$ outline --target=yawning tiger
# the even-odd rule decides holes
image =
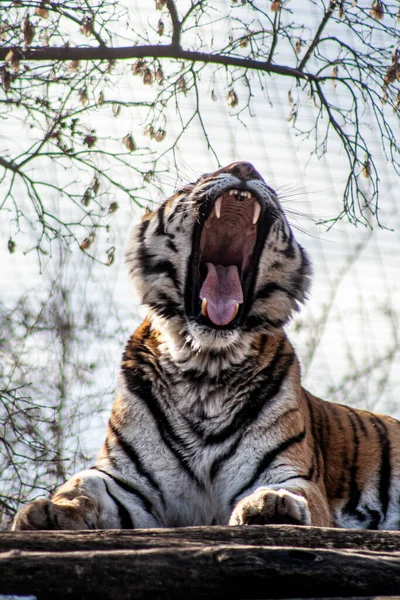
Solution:
[[[148,306],[148,316],[127,343],[105,442],[95,466],[72,477],[52,498],[35,501],[21,509],[14,521],[13,529],[74,529],[167,527],[197,525],[287,523],[305,525],[391,529],[400,529],[400,424],[397,420],[319,400],[302,388],[299,363],[283,328],[305,297],[311,274],[309,258],[294,238],[276,194],[250,163],[243,162],[230,165],[183,187],[133,230],[125,253],[128,268],[142,302]]]

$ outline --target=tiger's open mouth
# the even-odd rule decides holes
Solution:
[[[262,206],[256,196],[251,191],[236,189],[229,189],[220,194],[210,206],[204,210],[195,229],[194,244],[191,262],[191,311],[196,320],[211,327],[233,328],[239,323],[248,304],[254,282],[260,245],[259,225]]]

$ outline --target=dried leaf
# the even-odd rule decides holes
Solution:
[[[83,144],[90,148],[94,146],[97,140],[97,138],[95,135],[91,134],[87,135],[86,135],[84,139]]]
[[[121,111],[121,106],[122,105],[113,103],[112,106],[112,112],[114,117],[117,118],[119,115]]]
[[[163,83],[164,79],[164,75],[161,67],[158,67],[155,73],[155,77],[156,81],[160,84]]]
[[[80,63],[79,60],[72,60],[68,65],[67,70],[72,73],[77,71],[79,68]]]
[[[367,158],[364,162],[362,170],[362,174],[363,174],[365,178],[369,178],[371,174],[371,164],[369,158]]]
[[[91,199],[91,195],[92,191],[90,187],[88,188],[87,188],[81,200],[81,204],[86,207],[89,205]]]
[[[97,103],[98,106],[102,106],[104,103],[104,95],[102,91],[101,90],[98,96]]]
[[[370,15],[374,18],[378,20],[382,20],[384,16],[384,6],[382,1],[380,0],[374,0],[374,1],[371,8]]]
[[[22,32],[24,37],[24,41],[27,46],[29,46],[32,42],[34,37],[35,31],[35,29],[33,25],[30,21],[28,16],[26,16],[23,23],[22,28]]]
[[[152,124],[150,124],[146,126],[144,130],[144,135],[148,136],[151,138],[153,138],[154,134],[154,129]]]
[[[227,97],[228,106],[235,107],[238,105],[239,101],[238,97],[234,89],[232,89],[228,92]]]
[[[303,41],[299,38],[296,42],[295,46],[295,50],[298,55],[301,51],[302,45],[303,45]]]
[[[9,91],[11,86],[11,80],[12,80],[10,72],[4,67],[1,71],[1,80],[6,93],[7,92]]]
[[[94,195],[96,195],[99,189],[100,185],[99,178],[97,174],[96,175],[95,174],[91,183],[91,187]]]
[[[125,136],[122,141],[126,148],[131,152],[136,150],[136,145],[131,135],[129,134]]]
[[[146,85],[152,85],[154,80],[152,71],[148,68],[147,67],[144,71],[143,76],[143,83]]]
[[[270,11],[275,13],[279,11],[281,8],[282,3],[281,0],[273,0],[271,4]]]
[[[11,49],[7,54],[5,58],[6,62],[8,62],[11,66],[14,72],[18,72],[20,64],[20,60],[21,56],[19,51],[16,49]]]
[[[247,47],[249,43],[249,39],[247,35],[246,37],[241,38],[240,43],[240,47]]]
[[[146,61],[140,58],[141,59],[137,59],[135,63],[133,64],[131,69],[133,74],[136,75],[140,74],[145,71],[146,67]]]
[[[293,105],[294,101],[293,103],[293,99],[290,89],[288,92],[288,102],[290,106]]]
[[[42,1],[39,7],[36,8],[35,13],[36,15],[46,19],[49,17],[49,13],[48,10],[45,5],[45,2]]]
[[[88,37],[89,36],[93,33],[93,22],[92,18],[88,17],[87,17],[83,19],[81,29],[80,27],[80,32],[84,35]]]
[[[82,105],[85,106],[86,106],[88,102],[88,99],[87,88],[85,87],[81,89],[79,93],[79,99]]]
[[[112,201],[114,202],[111,202],[108,209],[108,213],[111,214],[117,211],[119,207],[118,203],[116,201]]]
[[[186,92],[187,90],[186,81],[184,76],[182,74],[178,79],[177,83],[178,87],[181,91]]]
[[[84,251],[88,249],[91,245],[91,243],[90,238],[85,238],[80,245],[81,250]]]
[[[336,89],[336,84],[337,86],[335,79],[336,79],[338,75],[339,69],[337,65],[336,64],[333,68],[332,73],[332,77],[333,79],[332,83],[334,88]]]
[[[166,4],[166,0],[156,0],[156,10],[162,10],[162,9]]]
[[[158,22],[157,31],[158,35],[161,36],[164,34],[164,23],[161,18]]]
[[[293,126],[295,126],[298,114],[298,109],[297,104],[294,104],[289,115],[287,119],[288,122],[292,122],[293,124]]]
[[[211,94],[211,98],[214,102],[217,101],[217,95],[216,95],[214,90],[212,90]]]
[[[107,256],[107,266],[111,266],[113,264],[115,257],[115,248],[113,248],[109,250]]]
[[[9,253],[12,254],[15,252],[16,247],[16,243],[10,238],[7,245]]]
[[[389,85],[390,83],[394,82],[397,77],[397,72],[398,68],[397,65],[391,65],[387,70],[384,80],[385,85]]]
[[[396,99],[394,103],[393,108],[394,112],[396,112],[400,111],[400,92],[398,92]]]
[[[154,138],[157,142],[161,142],[165,139],[166,135],[166,131],[163,129],[158,129],[156,133],[154,134]]]

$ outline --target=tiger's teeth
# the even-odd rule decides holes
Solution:
[[[202,315],[206,317],[208,316],[207,311],[207,300],[205,297],[202,301],[201,309]]]
[[[259,203],[260,202],[254,201],[254,208],[253,221],[253,225],[254,225],[258,222],[261,212],[261,207]]]
[[[222,197],[218,197],[214,205],[215,212],[216,216],[218,219],[221,217],[221,213]]]
[[[238,312],[239,308],[239,304],[236,304],[234,313],[232,319],[233,320],[236,316]]]

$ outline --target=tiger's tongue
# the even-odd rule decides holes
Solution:
[[[236,305],[243,303],[243,293],[237,265],[223,266],[206,263],[208,273],[200,291],[200,299],[207,299],[207,313],[210,320],[216,325],[226,325],[232,321],[236,313]]]

